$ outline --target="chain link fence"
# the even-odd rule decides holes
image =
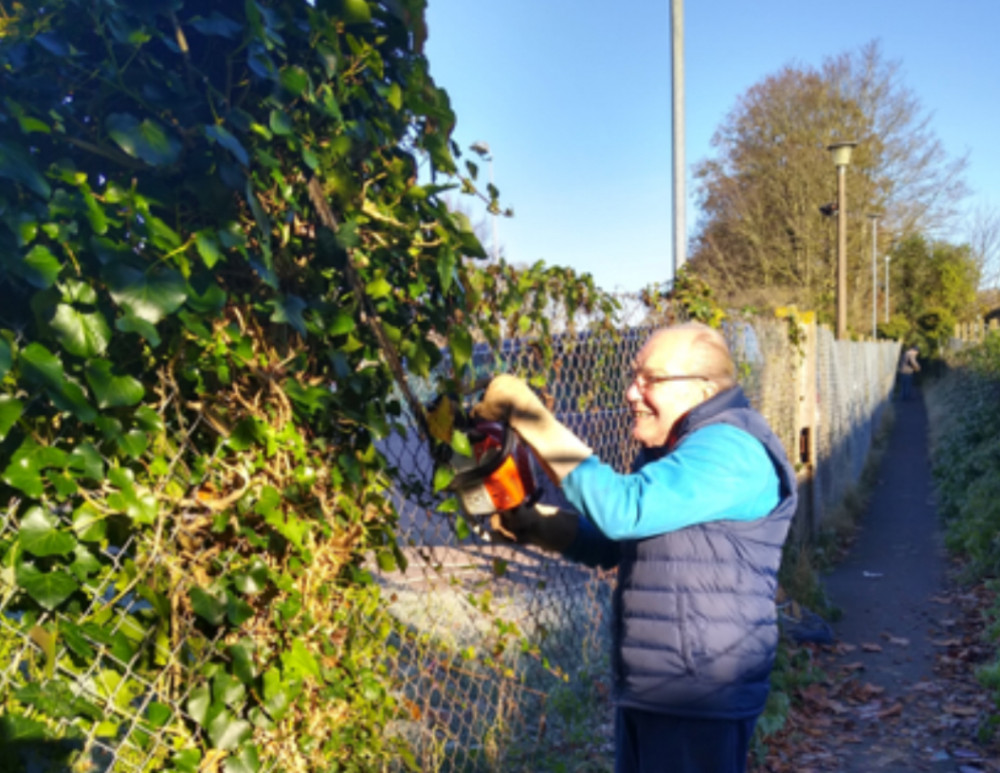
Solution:
[[[559,770],[559,754],[571,744],[581,706],[606,689],[611,574],[579,567],[535,550],[493,542],[480,523],[464,536],[453,514],[440,512],[440,499],[429,494],[435,464],[413,426],[388,437],[381,446],[394,482],[390,495],[399,513],[398,540],[409,567],[391,572],[371,566],[394,622],[386,640],[385,663],[406,713],[387,729],[406,741],[420,770]],[[170,587],[170,594],[145,598],[124,587],[88,578],[87,607],[26,621],[15,609],[19,583],[10,567],[0,567],[0,700],[14,690],[25,703],[56,667],[75,687],[59,699],[95,721],[86,735],[65,724],[66,748],[87,749],[90,770],[127,772],[159,769],[186,741],[176,728],[200,725],[205,717],[194,716],[202,702],[185,677],[222,651],[239,659],[242,639],[255,639],[252,627],[235,639],[193,624],[190,614],[173,614],[177,627],[145,627],[143,613],[150,605],[179,603],[221,570],[225,557],[213,533],[213,512],[194,508],[162,520],[170,526],[137,539],[116,540],[113,532],[80,544],[79,570],[85,574],[89,549],[142,584]],[[898,345],[835,342],[827,330],[808,327],[804,342],[791,343],[787,319],[728,321],[725,331],[738,363],[741,383],[813,484],[811,519],[816,522],[857,479],[893,382]],[[633,324],[613,333],[563,334],[554,339],[555,358],[547,369],[531,343],[510,341],[498,352],[478,349],[475,362],[482,375],[508,371],[544,377],[546,396],[558,417],[588,442],[603,459],[624,472],[635,454],[623,399],[631,363],[652,328]],[[161,414],[180,460],[198,425],[172,423],[171,395],[165,390]],[[250,771],[321,769],[285,766],[279,733],[261,740],[262,757]],[[79,512],[53,515],[80,535],[94,527]],[[0,543],[13,541],[15,501],[5,504]],[[813,433],[816,459],[803,457],[803,428]],[[596,721],[610,760],[610,716]],[[327,557],[317,554],[313,583],[323,578]],[[802,404],[815,406],[815,421],[805,427]],[[219,491],[240,489],[236,475],[231,481],[215,481]],[[86,672],[73,671],[73,662],[87,662]],[[48,577],[37,581],[57,584],[67,578]]]
[[[414,432],[390,439],[384,450],[401,479],[424,484],[400,486],[395,496],[401,519],[400,538],[411,560],[407,571],[379,574],[395,616],[414,630],[413,640],[423,644],[400,662],[390,664],[401,676],[402,690],[417,706],[412,718],[395,729],[412,739],[424,770],[466,770],[474,758],[473,770],[560,770],[566,758],[545,757],[544,751],[572,748],[574,711],[595,688],[607,689],[612,574],[580,567],[538,550],[491,542],[484,524],[460,541],[452,514],[436,513],[434,506],[402,492],[426,490],[434,463]],[[765,416],[799,469],[804,498],[795,529],[799,540],[808,540],[860,478],[870,445],[893,390],[899,344],[836,341],[827,329],[781,319],[754,318],[727,322],[724,331],[737,364],[740,382],[754,406]],[[585,440],[604,461],[626,472],[637,449],[630,439],[630,418],[623,399],[634,357],[654,328],[637,324],[613,333],[562,334],[553,341],[555,357],[548,369],[528,343],[506,342],[500,352],[479,351],[479,376],[509,371],[544,380],[543,394],[559,419]],[[611,768],[611,715],[596,723],[607,739],[605,766]],[[499,650],[503,632],[512,633],[500,661],[481,658],[481,653]],[[457,675],[441,664],[448,656],[463,663]],[[545,480],[545,500],[559,502],[559,496]]]

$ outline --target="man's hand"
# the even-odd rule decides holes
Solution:
[[[481,401],[472,410],[472,417],[488,421],[509,423],[514,415],[529,417],[538,416],[547,411],[539,398],[523,380],[508,374],[501,374],[491,380]]]
[[[561,510],[553,505],[537,504],[530,506],[523,506],[510,510],[494,514],[491,518],[491,530],[503,540],[526,545],[534,545],[553,552],[564,552],[572,543],[577,534],[578,516],[574,513]]]
[[[594,452],[585,443],[556,419],[545,407],[537,396],[524,381],[508,374],[501,374],[490,382],[481,402],[472,409],[472,417],[488,421],[499,421],[508,423],[533,450],[543,464],[549,477],[559,484],[577,466]]]

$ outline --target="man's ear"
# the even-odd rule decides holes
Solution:
[[[718,394],[720,390],[718,384],[713,381],[704,381],[702,384],[702,389],[703,401],[706,401]]]

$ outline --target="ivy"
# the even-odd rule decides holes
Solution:
[[[497,210],[498,192],[461,175],[449,98],[427,72],[423,0],[222,0],[216,3],[55,0],[12,5],[0,17],[0,402],[0,501],[7,503],[0,535],[3,611],[0,651],[12,650],[11,639],[48,642],[39,655],[0,675],[1,736],[43,739],[113,737],[121,747],[144,750],[147,769],[256,771],[268,755],[291,768],[336,769],[363,758],[374,768],[407,755],[380,731],[402,711],[382,662],[391,622],[375,584],[359,569],[373,553],[383,567],[406,561],[395,545],[395,514],[387,495],[387,465],[375,445],[408,410],[419,424],[424,412],[407,393],[404,366],[451,392],[473,377],[472,344],[529,331],[546,351],[555,306],[596,319],[614,309],[588,278],[540,263],[519,271],[488,256],[466,217],[452,211],[443,196],[462,189]]]

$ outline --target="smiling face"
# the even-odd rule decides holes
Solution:
[[[699,328],[679,327],[661,330],[653,334],[637,355],[633,364],[633,378],[626,391],[625,398],[633,418],[632,436],[644,447],[657,447],[665,444],[675,423],[686,413],[718,392],[719,386],[707,377],[710,366],[692,345],[702,332]]]

